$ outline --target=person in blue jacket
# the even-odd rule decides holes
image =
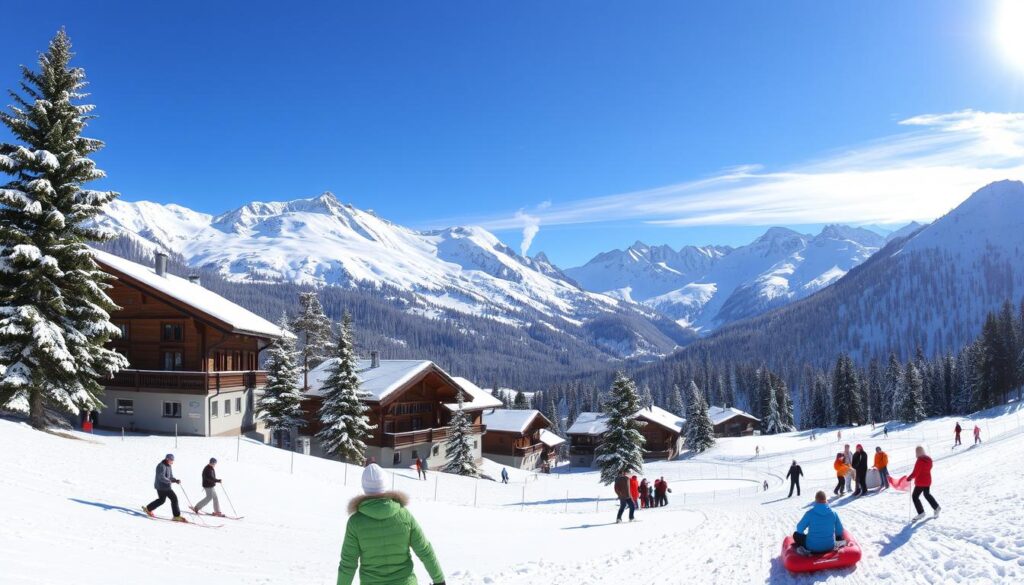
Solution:
[[[793,538],[796,545],[801,546],[811,552],[819,553],[831,551],[835,548],[836,542],[842,540],[844,529],[837,513],[827,504],[827,497],[824,491],[818,491],[815,496],[815,503],[804,515],[797,525]]]

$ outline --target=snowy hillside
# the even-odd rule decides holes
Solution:
[[[542,476],[515,471],[510,486],[431,473],[426,481],[417,481],[413,470],[398,471],[394,487],[411,494],[411,509],[435,546],[449,585],[560,583],[570,585],[678,583],[683,578],[710,584],[785,583],[1018,583],[1024,580],[1024,498],[1014,471],[1024,465],[1024,437],[1017,407],[1011,406],[959,421],[967,428],[982,426],[984,444],[951,450],[953,419],[932,420],[910,427],[891,426],[888,439],[869,427],[843,430],[845,441],[886,448],[895,475],[907,474],[915,444],[925,444],[936,461],[934,495],[943,507],[942,519],[907,525],[909,496],[892,491],[834,503],[844,523],[865,549],[857,568],[800,577],[787,574],[778,561],[780,543],[803,513],[814,491],[834,486],[831,459],[841,447],[830,430],[810,442],[807,432],[721,440],[718,446],[692,459],[647,464],[646,477],[666,477],[672,490],[668,508],[638,511],[638,523],[615,525],[611,491],[590,471]],[[359,469],[326,460],[297,456],[253,442],[224,438],[186,438],[160,437],[74,434],[76,440],[39,433],[22,424],[0,419],[0,439],[7,455],[0,459],[0,500],[8,502],[0,528],[0,566],[4,585],[49,583],[177,585],[184,582],[213,582],[224,585],[334,583],[349,498],[355,495]],[[199,493],[199,474],[206,459],[215,455],[227,495],[244,520],[206,519],[216,530],[146,519],[138,508],[153,498],[152,470],[166,451],[176,453],[175,473],[193,500]],[[791,459],[798,459],[805,472],[803,497],[788,499],[783,477]],[[487,472],[496,474],[501,467],[488,463]]]
[[[564,271],[589,290],[641,302],[675,319],[683,326],[707,332],[728,323],[760,314],[811,294],[831,284],[875,253],[885,242],[884,237],[866,229],[831,224],[814,237],[783,228],[772,228],[751,244],[734,249],[726,247],[685,247],[677,252],[666,246],[650,247],[638,242],[625,251],[611,251],[599,255],[582,267]]]
[[[593,318],[614,316],[628,320],[659,321],[660,317],[649,309],[583,290],[542,255],[532,258],[520,256],[490,233],[479,227],[458,227],[426,232],[412,230],[340,202],[333,194],[326,193],[318,197],[284,202],[254,202],[215,217],[178,206],[141,202],[114,201],[100,223],[112,232],[140,243],[148,249],[161,248],[181,255],[190,266],[207,268],[235,281],[256,282],[288,281],[293,283],[368,288],[387,286],[414,294],[421,304],[408,310],[429,316],[452,312],[485,317],[520,327],[544,320],[559,331],[581,326]],[[654,335],[637,335],[622,346],[617,339],[597,343],[617,351],[616,357],[667,354],[688,336],[683,330],[663,319]]]

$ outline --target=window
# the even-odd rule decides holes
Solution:
[[[242,400],[240,397],[236,398],[235,399],[235,412],[240,413],[242,412]]]
[[[183,370],[183,353],[180,351],[163,351],[163,370],[170,371],[179,371]]]
[[[163,323],[161,336],[163,341],[183,341],[183,327],[181,324],[167,323]]]
[[[211,416],[214,417],[218,417],[219,415],[219,402],[217,401],[212,401],[211,404]]]
[[[224,412],[225,416],[227,416],[231,414],[231,401],[230,399],[226,399],[225,401],[224,399]]]
[[[168,402],[164,401],[163,404],[163,418],[181,418],[181,402]]]
[[[386,421],[384,425],[384,432],[387,433],[394,433],[394,422],[392,421]]]
[[[419,457],[418,450],[413,450],[412,453],[412,458],[415,462],[415,460],[419,459]]]
[[[129,340],[129,327],[128,323],[115,323],[115,325],[119,331],[119,336],[121,340]]]
[[[133,400],[121,399],[116,399],[116,413],[122,415],[133,415],[134,411],[133,404]]]
[[[399,465],[401,462],[401,453],[400,451],[396,451],[393,455],[393,465]]]
[[[422,429],[422,422],[421,418],[417,417],[411,420],[412,428],[413,431],[417,431]]]

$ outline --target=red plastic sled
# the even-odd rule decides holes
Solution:
[[[848,531],[844,530],[843,536],[848,544],[840,550],[806,556],[799,554],[794,544],[792,536],[788,536],[783,543],[781,556],[783,564],[788,571],[796,573],[809,572],[853,566],[859,561],[862,555],[862,551],[860,546]]]
[[[912,482],[905,475],[897,480],[893,480],[893,478],[889,476],[889,482],[891,487],[899,491],[909,491]]]

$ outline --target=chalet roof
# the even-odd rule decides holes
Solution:
[[[94,257],[101,269],[112,272],[115,277],[135,281],[218,321],[232,332],[270,338],[275,338],[292,334],[281,329],[276,325],[200,285],[171,274],[157,275],[154,268],[127,260],[100,250],[92,249]]]
[[[503,432],[525,433],[534,420],[539,417],[550,425],[552,423],[537,410],[497,409],[486,415],[484,422],[488,430]]]
[[[583,412],[579,415],[573,425],[568,429],[567,434],[586,435],[600,435],[607,431],[607,415],[602,413]],[[682,432],[685,420],[657,406],[653,406],[649,408],[644,408],[634,413],[633,418],[639,417],[673,432]]]
[[[464,378],[451,377],[441,368],[429,360],[380,360],[378,367],[373,367],[370,359],[359,359],[357,363],[357,374],[360,380],[360,390],[367,395],[367,399],[378,402],[404,387],[427,370],[434,369],[444,377],[451,379],[454,384],[462,388],[468,396],[464,401],[464,407],[468,412],[501,406],[501,402]],[[306,394],[314,396],[322,396],[321,388],[328,376],[328,370],[337,358],[331,358],[309,371],[309,387]],[[457,403],[444,405],[451,410],[457,409]]]
[[[736,408],[728,407],[711,406],[708,410],[709,417],[713,425],[718,425],[738,416],[745,417],[760,422],[760,420],[752,415]]]
[[[555,447],[566,442],[565,440],[554,433],[546,429],[540,429],[540,441],[550,447]]]

